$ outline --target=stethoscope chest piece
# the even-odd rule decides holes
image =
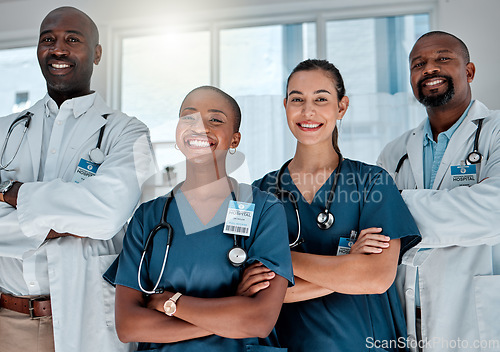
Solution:
[[[320,229],[325,230],[329,229],[332,226],[335,221],[334,215],[329,211],[322,211],[317,215],[317,219],[316,220],[317,224]]]
[[[472,151],[467,157],[467,162],[470,164],[476,164],[481,162],[482,156],[479,152],[475,151]]]
[[[89,155],[90,161],[97,164],[102,164],[105,158],[104,154],[100,148],[92,148],[94,149],[90,150]]]
[[[247,254],[245,250],[239,246],[235,246],[229,250],[228,254],[228,258],[231,264],[236,267],[240,266],[245,262],[247,258]]]

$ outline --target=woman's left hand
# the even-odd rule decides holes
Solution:
[[[250,297],[254,295],[260,291],[266,289],[270,284],[269,280],[273,279],[275,277],[275,273],[266,267],[260,262],[256,262],[247,267],[244,272],[241,281],[238,286],[236,294],[238,296],[243,296]]]

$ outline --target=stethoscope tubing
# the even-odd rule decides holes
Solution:
[[[470,164],[479,164],[482,160],[482,154],[478,151],[480,134],[482,126],[484,120],[480,118],[477,125],[473,145],[473,151],[468,154],[466,161]],[[408,158],[408,153],[405,153],[399,160],[396,167],[394,177],[395,178],[401,169],[404,163]],[[478,160],[471,160],[473,156]]]
[[[33,115],[34,114],[28,111],[23,115],[15,119],[10,126],[0,152],[0,170],[8,171],[9,172],[15,170],[8,168],[14,160],[17,155],[19,151],[28,129]],[[26,120],[24,126],[23,133],[19,143],[13,156],[6,164],[3,164],[3,159],[6,149],[9,140],[13,130],[17,125],[22,123],[23,120]]]

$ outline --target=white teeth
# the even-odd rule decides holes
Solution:
[[[427,86],[432,86],[443,83],[443,80],[432,80],[434,81],[427,82],[426,85]]]
[[[68,68],[71,66],[67,64],[52,64],[51,66],[54,68],[59,69]]]
[[[299,125],[304,128],[309,128],[311,129],[316,128],[320,126],[320,124],[307,123],[303,123]]]
[[[191,146],[205,148],[210,147],[210,143],[208,141],[204,140],[189,140],[187,141],[190,147]]]

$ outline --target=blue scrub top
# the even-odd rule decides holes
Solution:
[[[292,250],[322,255],[336,255],[340,237],[349,237],[352,229],[359,233],[362,229],[373,227],[381,227],[384,235],[401,240],[400,259],[404,252],[419,242],[421,238],[417,227],[390,175],[381,168],[344,158],[330,210],[335,217],[335,222],[329,230],[320,230],[315,222],[319,212],[324,211],[327,198],[330,193],[334,172],[316,194],[311,205],[307,203],[291,179],[288,169],[282,175],[281,188],[293,193],[297,198],[301,224],[301,232],[305,242]],[[406,323],[394,283],[385,294],[355,295],[335,293],[315,299],[296,303],[284,304],[276,327],[279,342],[290,351],[341,352],[379,351],[375,346],[384,345],[386,351],[398,351],[398,342],[406,337]],[[285,204],[290,242],[295,241],[298,225],[293,206],[285,194],[282,200]],[[253,184],[260,188],[273,193],[277,192],[277,171],[268,174]]]
[[[167,219],[174,232],[165,270],[159,286],[170,292],[180,292],[189,296],[208,298],[234,296],[243,272],[244,267],[236,268],[229,262],[227,254],[234,244],[233,235],[222,233],[230,196],[225,200],[212,220],[206,226],[201,222],[180,190],[170,204]],[[237,199],[239,201],[256,204],[249,237],[237,238],[249,255],[245,266],[258,261],[293,284],[293,277],[291,259],[287,238],[286,217],[282,204],[273,196],[249,185],[240,184]],[[124,241],[124,246],[119,258],[104,275],[109,282],[140,290],[137,280],[137,274],[142,251],[149,232],[159,223],[166,199],[165,195],[143,204],[136,211],[129,225]],[[140,343],[138,350],[143,351],[209,352],[216,351],[287,351],[280,348],[274,332],[267,338],[228,339],[216,335],[169,344]],[[146,290],[152,290],[160,274],[166,246],[166,230],[160,230],[154,238],[141,273],[142,285]]]

